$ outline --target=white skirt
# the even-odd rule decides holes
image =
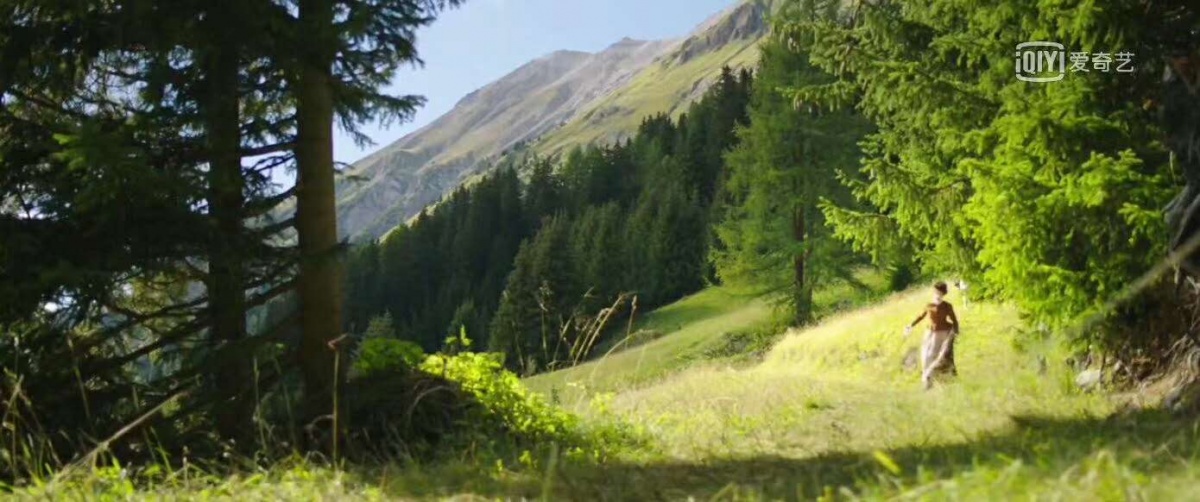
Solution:
[[[942,330],[938,331],[928,330],[924,338],[922,353],[922,369],[923,375],[927,378],[935,372],[943,369],[947,370],[950,362],[947,355],[950,351],[954,336],[952,330]]]

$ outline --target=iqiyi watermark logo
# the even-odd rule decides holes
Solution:
[[[1050,82],[1063,80],[1066,74],[1065,68],[1066,54],[1065,47],[1061,44],[1054,42],[1034,41],[1021,43],[1016,46],[1015,62],[1016,66],[1016,76],[1019,80],[1029,82]]]
[[[1135,71],[1133,63],[1134,54],[1130,52],[1069,52],[1063,44],[1045,41],[1032,41],[1017,44],[1015,54],[1015,73],[1018,80],[1039,83],[1062,81],[1068,73],[1091,72],[1102,72],[1131,73]]]

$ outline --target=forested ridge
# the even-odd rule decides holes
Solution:
[[[395,334],[432,351],[461,330],[487,341],[489,350],[507,355],[510,368],[527,374],[584,360],[591,349],[622,333],[615,328],[639,309],[648,311],[726,279],[755,286],[764,293],[783,294],[798,324],[811,320],[811,296],[814,286],[850,278],[853,267],[867,262],[829,234],[819,205],[823,199],[856,207],[839,175],[852,179],[856,145],[870,126],[859,115],[843,111],[813,116],[796,109],[778,89],[821,82],[821,72],[779,44],[767,44],[758,76],[726,69],[702,99],[677,119],[662,115],[647,117],[633,137],[616,144],[579,148],[560,158],[515,155],[478,183],[462,189],[378,242],[358,247],[349,258],[346,331],[361,334],[375,318],[394,325]],[[897,276],[913,273],[904,265]],[[909,285],[900,276],[895,288]]]
[[[459,190],[406,226],[399,227],[379,242],[358,247],[349,254],[347,273],[347,332],[362,333],[373,317],[388,314],[400,338],[417,342],[427,351],[439,350],[444,339],[465,329],[467,334],[486,343],[488,349],[509,355],[509,366],[529,373],[560,363],[586,333],[584,327],[603,309],[617,304],[627,315],[636,297],[638,309],[652,309],[699,290],[713,275],[707,258],[712,240],[709,229],[719,188],[723,181],[724,153],[736,143],[735,127],[744,123],[754,77],[747,71],[726,70],[702,99],[676,120],[663,115],[647,117],[633,137],[618,144],[578,148],[561,159],[524,158],[502,165],[477,183]]]
[[[70,493],[134,497],[160,486],[187,495],[216,486],[237,497],[237,480],[333,473],[323,496],[374,483],[403,497],[467,493],[546,498],[814,497],[980,496],[987,489],[1086,497],[1152,491],[1156,475],[1195,487],[1196,412],[1200,409],[1200,292],[1195,265],[1200,261],[1200,11],[1189,1],[781,1],[771,3],[771,28],[754,69],[726,70],[680,115],[647,115],[628,138],[543,158],[526,146],[376,242],[338,241],[333,127],[355,134],[364,123],[408,120],[423,99],[383,92],[403,65],[419,62],[415,32],[461,1],[308,0],[55,2],[0,0],[0,449],[0,488],[32,497]],[[925,300],[909,288],[939,280],[964,281],[951,295],[964,320],[962,377],[926,394],[907,388],[919,341],[898,333]],[[1116,72],[1094,59],[1050,82],[1023,81],[1014,46],[1051,39],[1069,54],[1131,54],[1129,72]],[[1186,465],[1175,471],[1148,460],[1158,451]],[[388,487],[391,466],[399,465],[401,488]],[[283,170],[296,173],[294,185],[279,186]],[[1122,442],[1130,430],[1146,445]]]

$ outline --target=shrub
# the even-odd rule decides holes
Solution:
[[[425,355],[419,346],[412,342],[391,338],[367,338],[362,344],[352,368],[356,375],[364,377],[399,368],[415,368],[419,366],[425,357]]]
[[[482,446],[496,453],[529,455],[530,450],[546,450],[554,445],[569,458],[584,458],[599,460],[618,447],[632,443],[632,435],[620,424],[585,424],[580,417],[550,404],[540,395],[527,390],[515,373],[504,368],[504,354],[464,352],[424,355],[415,344],[391,338],[369,338],[363,342],[353,367],[354,374],[348,394],[359,426],[368,428],[358,439],[395,437],[403,442],[418,441],[402,448],[411,453],[422,444],[446,451],[457,451],[456,445],[474,450]],[[470,347],[470,340],[461,334],[446,341],[448,350],[458,351]],[[372,450],[388,450],[387,445],[374,444]]]
[[[458,384],[481,405],[482,415],[477,425],[486,433],[496,429],[515,435],[518,440],[537,442],[551,441],[569,445],[577,445],[584,442],[579,417],[547,404],[539,395],[529,392],[514,373],[506,370],[503,365],[503,355],[494,353],[475,353],[465,352],[451,356],[440,354],[431,355],[421,364],[420,369],[428,373],[441,376]]]

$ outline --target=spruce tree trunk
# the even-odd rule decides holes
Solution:
[[[809,253],[805,250],[797,252],[793,258],[793,295],[794,322],[798,327],[812,320],[812,293],[807,276],[807,263]],[[797,243],[804,244],[807,236],[806,214],[802,205],[794,209],[792,226],[793,238]]]
[[[202,104],[208,154],[208,203],[214,231],[210,237],[208,265],[208,305],[211,322],[210,334],[215,348],[244,339],[246,333],[245,270],[239,247],[243,228],[242,216],[244,208],[244,179],[241,171],[239,93],[239,56],[233,33],[228,33],[228,17],[233,14],[230,2],[218,2],[209,10],[207,34],[212,38],[201,59],[206,81]],[[213,365],[213,380],[222,399],[215,412],[219,431],[225,438],[237,438],[249,431],[249,400],[238,397],[250,383],[249,360],[236,354],[226,354]]]
[[[313,407],[331,403],[324,400],[341,380],[342,374],[335,374],[335,354],[328,344],[339,336],[341,327],[340,274],[335,198],[335,176],[333,154],[333,125],[334,115],[332,87],[333,38],[333,2],[329,0],[300,0],[299,5],[299,36],[303,38],[302,58],[296,85],[298,142],[296,147],[297,181],[296,227],[302,259],[298,281],[298,295],[302,336],[300,351],[300,364],[308,403]],[[322,412],[328,413],[331,408],[325,407]]]

